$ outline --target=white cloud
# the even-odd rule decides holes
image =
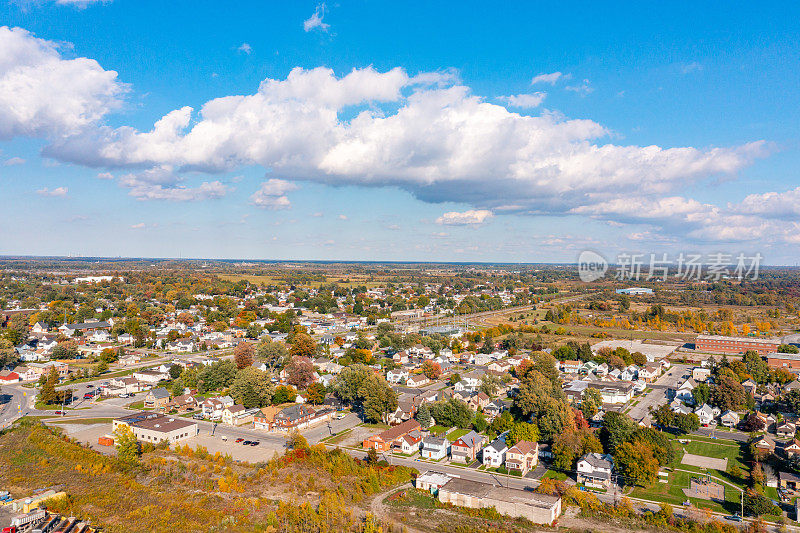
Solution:
[[[304,32],[309,32],[316,29],[325,32],[329,31],[330,25],[322,21],[327,9],[325,3],[321,3],[316,6],[314,13],[307,19],[303,23]]]
[[[258,207],[272,209],[272,210],[287,209],[291,208],[291,202],[285,194],[298,188],[294,183],[279,179],[271,179],[262,183],[260,187],[250,198],[252,203]]]
[[[139,200],[163,200],[179,202],[198,201],[223,198],[227,193],[229,189],[219,181],[203,182],[199,187],[188,187],[181,183],[185,180],[173,171],[171,166],[166,165],[124,175],[119,180],[120,186],[130,189],[129,195]]]
[[[18,157],[12,157],[3,162],[3,166],[14,166],[21,165],[26,163],[26,160],[22,158]]]
[[[46,187],[42,189],[36,191],[38,195],[48,197],[62,197],[66,196],[68,192],[68,188],[62,186],[51,190]]]
[[[484,223],[494,216],[489,210],[469,210],[464,212],[447,212],[436,219],[436,223],[442,225],[476,225]]]
[[[63,59],[58,43],[37,38],[24,29],[0,26],[0,140],[7,140],[17,136],[52,137],[74,134],[96,123],[109,112],[121,106],[121,98],[127,90],[127,86],[117,81],[117,72],[104,70],[95,60],[80,57],[72,59]]]
[[[237,49],[238,51],[249,55],[252,51],[252,47],[248,43],[244,42]]]
[[[578,94],[583,97],[587,96],[589,94],[595,90],[591,85],[589,79],[584,79],[581,83],[577,85],[569,86],[565,87],[566,90],[574,92]]]
[[[505,96],[498,97],[498,99],[509,104],[509,106],[523,108],[534,108],[539,106],[544,100],[547,94],[543,92],[537,92],[530,94],[524,94]]]
[[[82,9],[90,5],[94,4],[107,3],[111,3],[112,0],[55,0],[55,3],[59,5],[67,5],[75,7]]]
[[[97,178],[103,180],[110,180],[114,179],[114,175],[112,173],[108,172],[102,172],[97,174]]]
[[[560,72],[554,72],[552,73],[543,73],[536,76],[531,79],[531,84],[546,83],[553,85],[564,75]]]
[[[340,220],[345,221],[349,220],[348,219],[348,216],[343,214],[339,214],[337,218]]]
[[[697,62],[692,62],[681,66],[681,70],[683,74],[688,74],[697,72],[701,72],[703,69],[703,65]]]
[[[731,209],[744,214],[752,214],[771,218],[776,217],[780,218],[785,217],[789,218],[800,216],[800,187],[784,192],[770,192],[759,194],[751,194],[744,198],[740,204],[736,205],[730,206]]]
[[[147,226],[146,225],[144,222],[140,222],[140,223],[133,224],[129,227],[132,229],[143,229]]]
[[[316,212],[312,214],[312,217],[319,218],[323,217],[325,215],[321,212]]]
[[[475,95],[451,73],[421,73],[411,77],[399,67],[382,73],[368,66],[338,78],[329,68],[293,69],[285,79],[264,79],[255,94],[223,97],[207,101],[197,113],[190,107],[175,109],[158,120],[150,131],[140,132],[131,127],[111,128],[106,126],[53,142],[44,152],[63,161],[108,168],[143,167],[119,181],[137,198],[201,199],[225,195],[225,187],[218,181],[197,189],[185,188],[177,173],[227,171],[256,164],[283,178],[276,182],[287,184],[308,181],[330,184],[400,188],[427,202],[457,202],[469,205],[474,211],[555,215],[580,214],[600,218],[611,223],[677,224],[675,213],[661,217],[658,205],[640,204],[645,214],[630,213],[630,196],[654,203],[658,197],[664,210],[688,207],[673,199],[675,191],[719,175],[733,175],[773,149],[764,140],[727,148],[660,147],[610,144],[606,127],[588,119],[567,119],[553,112],[527,117]],[[291,205],[284,192],[256,191],[254,204],[277,209]]]

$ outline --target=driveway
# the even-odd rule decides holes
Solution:
[[[651,407],[654,409],[660,405],[668,402],[667,393],[670,389],[676,388],[679,383],[689,375],[690,365],[675,364],[663,375],[655,382],[648,385],[647,393],[642,398],[627,414],[635,420],[639,420],[648,414]]]

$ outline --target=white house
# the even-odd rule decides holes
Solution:
[[[577,482],[582,483],[587,486],[598,488],[609,488],[611,480],[611,473],[613,469],[613,460],[612,455],[596,453],[588,453],[581,458],[577,464]]]
[[[222,413],[225,408],[234,405],[234,400],[229,396],[219,396],[221,397],[209,398],[201,404],[202,413],[204,417],[214,420],[218,420],[222,418]]]
[[[423,439],[421,451],[422,458],[432,460],[439,460],[447,457],[450,449],[450,442],[446,438],[434,436],[428,436]]]
[[[729,410],[724,413],[720,418],[722,425],[730,428],[734,428],[739,424],[740,420],[738,413]]]
[[[719,408],[713,408],[707,404],[703,404],[702,406],[697,408],[695,412],[703,426],[707,426],[712,424],[714,420],[720,413]]]
[[[508,448],[506,441],[507,432],[505,432],[496,439],[482,450],[482,464],[491,467],[498,467],[504,464]]]
[[[696,388],[697,384],[693,378],[689,378],[680,385],[676,391],[675,398],[687,403],[692,404],[694,403],[694,398],[691,392]]]
[[[409,376],[409,372],[407,370],[400,368],[402,369],[395,369],[387,371],[386,378],[387,382],[394,384],[397,384],[408,380]]]

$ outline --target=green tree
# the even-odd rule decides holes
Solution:
[[[50,370],[47,374],[43,374],[39,382],[40,386],[40,390],[38,394],[38,400],[47,405],[55,404],[58,396],[55,388],[59,381],[59,376],[54,366]]]
[[[700,383],[692,390],[692,394],[695,401],[697,405],[702,405],[708,402],[711,395],[711,391],[709,385],[704,383]]]
[[[467,404],[460,400],[453,398],[432,403],[430,409],[432,417],[436,420],[437,424],[450,427],[454,426],[456,427],[465,428],[469,427],[473,418],[473,413]]]
[[[614,463],[618,473],[624,477],[628,483],[632,482],[643,486],[652,483],[656,480],[659,467],[659,463],[654,454],[653,449],[644,442],[639,441],[637,442],[624,442],[618,446],[614,455]]]
[[[787,393],[784,397],[784,401],[794,414],[800,414],[800,389],[794,389]]]
[[[256,352],[258,359],[266,364],[268,368],[273,369],[279,368],[283,366],[287,363],[289,356],[289,352],[284,343],[276,341],[271,341],[267,338],[266,338],[257,345]]]
[[[131,428],[127,425],[122,424],[118,426],[114,433],[115,437],[115,444],[117,452],[117,456],[120,461],[130,466],[138,464],[140,453],[141,455],[139,444]]]
[[[603,403],[601,394],[599,390],[590,386],[585,392],[580,405],[582,413],[587,420],[591,419],[602,407]]]
[[[176,379],[181,375],[183,371],[183,367],[182,366],[177,364],[174,364],[170,367],[169,372],[170,376],[172,379]]]
[[[741,384],[735,378],[728,376],[721,376],[719,382],[714,388],[711,395],[712,404],[718,407],[723,411],[730,410],[736,410],[746,405],[748,395]]]
[[[430,407],[428,403],[423,403],[417,411],[416,415],[416,419],[424,430],[431,426],[432,418],[430,412]]]
[[[755,516],[778,514],[780,511],[774,504],[771,499],[762,494],[758,493],[752,489],[747,489],[744,494],[743,503],[744,511],[746,515]]]
[[[475,416],[472,422],[473,429],[479,433],[483,433],[487,429],[489,424],[483,414],[479,412]]]
[[[171,385],[171,392],[173,397],[183,395],[185,387],[183,380],[179,378],[174,379]]]
[[[673,421],[673,426],[683,433],[690,433],[699,429],[700,425],[700,421],[698,417],[695,413],[675,413]]]
[[[295,402],[297,394],[295,390],[291,387],[283,385],[279,385],[275,390],[272,400],[273,405],[278,405],[288,403]]]
[[[627,415],[610,411],[603,416],[603,426],[600,432],[600,439],[607,452],[614,455],[618,446],[627,441],[639,426]]]
[[[510,429],[507,438],[507,444],[510,446],[519,442],[523,441],[538,442],[540,437],[539,430],[537,425],[524,422],[515,422]]]
[[[230,393],[236,402],[247,408],[255,408],[267,406],[272,402],[274,391],[269,374],[254,367],[250,366],[238,371],[230,388]]]

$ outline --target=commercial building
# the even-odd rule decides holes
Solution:
[[[532,492],[490,485],[458,478],[454,478],[440,487],[438,493],[438,498],[441,502],[469,508],[487,508],[494,507],[499,513],[514,517],[523,517],[535,523],[552,525],[561,513],[561,498]]]
[[[727,354],[738,355],[750,350],[754,351],[763,356],[771,353],[776,352],[781,343],[779,339],[768,339],[744,337],[732,337],[712,335],[700,335],[696,338],[695,345],[695,350],[703,352]]]
[[[129,426],[138,440],[155,444],[164,441],[172,443],[195,436],[199,433],[198,424],[185,419],[170,417],[159,413],[147,412],[138,413],[112,420],[112,431],[116,431],[120,426]]]
[[[794,372],[800,371],[800,354],[779,353],[775,352],[766,355],[768,364],[771,368],[780,368]]]

